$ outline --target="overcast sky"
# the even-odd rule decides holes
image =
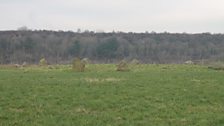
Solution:
[[[19,28],[17,27],[26,26],[32,29],[63,30],[70,30],[75,31],[79,28],[83,29],[111,31],[113,30],[118,31],[124,31],[143,32],[148,31],[165,32],[163,31],[172,32],[183,32],[194,33],[201,32],[224,33],[224,0],[0,0],[0,30],[13,30]]]

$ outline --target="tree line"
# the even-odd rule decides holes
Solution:
[[[49,63],[53,64],[70,63],[74,57],[87,58],[94,62],[101,63],[111,63],[119,61],[123,59],[129,60],[133,59],[137,59],[145,63],[182,63],[188,60],[220,60],[224,60],[224,34],[216,34],[204,33],[198,34],[176,33],[130,33],[116,32],[106,33],[84,32],[54,31],[38,30],[40,31],[22,30],[17,31],[0,31],[0,64],[21,63],[26,62],[31,64],[38,63],[41,58],[45,58]]]

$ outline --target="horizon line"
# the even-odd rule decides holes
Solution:
[[[158,32],[153,30],[149,31],[147,30],[143,32],[142,30],[141,32],[135,31],[130,31],[114,30],[107,31],[103,30],[90,30],[88,29],[82,30],[79,28],[78,27],[76,31],[74,30],[70,30],[56,29],[58,30],[54,29],[31,29],[26,27],[25,29],[19,29],[21,28],[15,29],[0,29],[0,32],[4,32],[17,31],[46,31],[61,32],[65,32],[82,33],[97,33],[95,34],[100,33],[125,33],[129,34],[127,33],[142,34],[224,34],[224,32],[212,32],[208,31],[204,32],[183,32],[185,31],[181,32],[172,32],[166,31],[166,30],[162,32]]]

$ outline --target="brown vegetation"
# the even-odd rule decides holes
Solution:
[[[76,58],[73,60],[72,67],[73,71],[80,72],[84,72],[85,68],[85,63],[80,60],[80,58]]]
[[[129,71],[128,64],[125,60],[123,60],[118,64],[117,65],[117,71]]]

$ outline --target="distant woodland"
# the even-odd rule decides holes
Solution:
[[[102,33],[88,32],[90,31],[82,32],[46,31],[17,30],[19,31],[0,31],[0,64],[5,64],[20,63],[26,62],[31,64],[38,63],[41,58],[45,58],[50,64],[64,64],[69,63],[76,57],[87,58],[96,63],[113,63],[124,59],[129,60],[136,59],[144,63],[182,63],[188,60],[207,60],[212,61],[219,60],[224,61],[224,34],[212,34],[208,33],[196,34],[189,34],[183,33],[179,34],[169,33],[126,33],[120,32]]]

